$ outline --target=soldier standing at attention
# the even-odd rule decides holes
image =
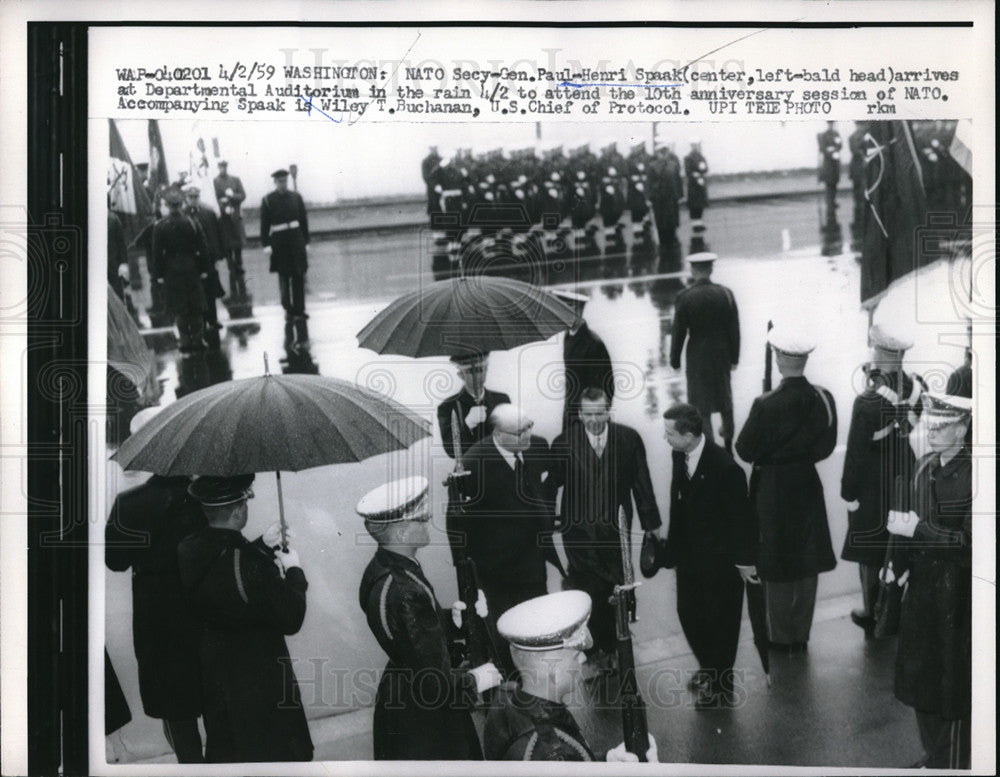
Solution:
[[[510,652],[519,673],[519,687],[512,690],[505,686],[498,692],[488,713],[484,731],[484,751],[487,760],[535,761],[599,761],[563,700],[574,691],[580,679],[583,651],[590,648],[592,641],[587,625],[591,607],[590,597],[582,591],[563,591],[528,600],[507,611],[498,622],[498,631],[510,644]],[[606,753],[608,762],[638,762],[636,755],[627,752],[624,742]],[[650,748],[646,752],[646,762],[656,763],[658,758],[655,740],[649,735]]]
[[[271,174],[276,188],[263,198],[260,215],[261,223],[261,241],[266,255],[270,257],[270,272],[278,273],[281,303],[286,315],[286,323],[294,326],[294,342],[304,346],[308,341],[305,306],[305,279],[308,267],[307,252],[309,237],[308,219],[303,199],[298,193],[288,189],[288,170],[280,169]]]
[[[891,332],[885,325],[877,324],[871,328],[869,335],[872,347],[866,390],[854,400],[841,484],[841,496],[848,504],[848,529],[841,556],[843,560],[858,563],[862,590],[863,608],[851,612],[852,621],[870,636],[875,627],[874,609],[879,587],[879,572],[884,562],[889,535],[886,529],[886,517],[892,506],[897,479],[908,485],[912,479],[915,461],[909,441],[909,435],[917,419],[923,387],[921,377],[903,372],[902,361],[905,353],[912,345],[912,341],[901,334]]]
[[[757,572],[765,584],[768,631],[772,647],[790,652],[805,651],[810,633],[816,594],[818,573],[834,569],[836,563],[829,531],[822,484],[814,464],[832,454],[837,437],[837,417],[833,397],[827,390],[809,383],[803,373],[814,344],[793,330],[775,326],[768,336],[782,380],[777,388],[755,399],[747,421],[734,445],[740,457],[754,465],[750,483],[750,497],[758,528]]]
[[[708,205],[707,190],[707,179],[708,165],[701,151],[701,142],[699,138],[692,138],[691,143],[691,149],[684,159],[684,166],[687,188],[687,203],[691,219],[696,222],[702,218],[703,212]]]
[[[463,602],[455,602],[450,614],[439,606],[433,589],[416,558],[417,551],[429,543],[428,523],[433,515],[427,498],[428,480],[422,477],[410,477],[377,487],[360,500],[355,510],[365,519],[365,528],[379,546],[363,575],[358,598],[374,636],[389,658],[376,695],[373,728],[374,760],[482,760],[482,752],[470,712],[479,694],[500,684],[501,676],[491,661],[466,671],[453,666],[451,646],[461,622]],[[485,598],[481,593],[475,607],[480,617],[486,617]]]
[[[723,416],[720,431],[726,451],[732,454],[732,441],[735,434],[731,382],[731,372],[738,365],[740,346],[740,331],[738,311],[734,296],[728,288],[711,281],[713,263],[717,258],[715,253],[702,252],[688,256],[691,273],[690,285],[677,295],[671,341],[670,364],[677,371],[681,365],[681,353],[687,340],[686,370],[688,402],[696,407],[704,420],[706,437],[714,441],[711,425],[711,413],[718,412]]]
[[[841,174],[840,152],[842,147],[842,141],[833,121],[828,121],[826,130],[817,136],[820,157],[818,173],[818,179],[820,183],[824,184],[827,222],[835,221],[836,197],[837,187]]]
[[[240,178],[229,174],[227,160],[219,160],[218,165],[219,173],[213,181],[214,190],[219,207],[220,215],[219,221],[223,240],[223,250],[226,257],[229,274],[229,300],[231,304],[245,302],[247,298],[244,269],[242,259],[242,249],[247,239],[241,213],[241,204],[247,198]]]
[[[208,251],[208,257],[211,268],[202,282],[206,305],[205,311],[206,325],[205,340],[214,348],[218,348],[220,343],[219,332],[223,327],[218,320],[216,300],[224,295],[215,263],[223,256],[222,239],[218,218],[213,210],[200,201],[200,189],[195,185],[189,185],[185,191],[187,213],[200,229]]]

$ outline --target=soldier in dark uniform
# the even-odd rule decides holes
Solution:
[[[185,189],[186,205],[185,210],[201,230],[208,252],[211,268],[202,280],[202,286],[206,301],[206,327],[205,340],[216,349],[219,345],[218,331],[223,328],[218,319],[216,300],[224,296],[216,264],[223,257],[223,241],[218,218],[213,210],[200,201],[200,189],[193,185]]]
[[[851,155],[849,166],[849,176],[852,183],[853,213],[851,225],[852,249],[857,249],[863,240],[864,222],[864,212],[866,205],[865,190],[866,186],[865,157],[865,136],[868,130],[866,122],[855,122],[855,129],[848,138],[848,144]]]
[[[502,681],[499,672],[491,662],[467,670],[456,667],[451,650],[461,620],[460,601],[448,612],[442,609],[416,557],[417,551],[429,543],[428,524],[432,513],[427,499],[428,481],[422,477],[412,477],[382,485],[364,496],[355,509],[365,520],[365,527],[379,547],[363,574],[358,599],[372,632],[390,659],[378,687],[373,724],[374,760],[482,760],[482,753],[470,712],[477,700],[477,694],[496,686]],[[481,618],[487,614],[477,601],[477,611]]]
[[[615,389],[613,368],[609,353],[602,339],[590,329],[583,316],[583,310],[589,298],[584,295],[566,291],[555,291],[555,295],[575,308],[577,317],[565,336],[563,347],[563,358],[565,369],[565,393],[562,429],[564,433],[578,417],[580,397],[584,388],[591,387],[600,388],[607,395],[609,402],[613,402]]]
[[[684,166],[687,189],[687,203],[691,220],[701,220],[704,209],[708,206],[707,183],[708,164],[701,152],[701,144],[700,139],[695,138],[691,140],[691,149],[684,159]]]
[[[219,220],[222,238],[223,253],[226,259],[229,276],[229,295],[225,302],[233,318],[250,317],[252,297],[248,293],[246,287],[245,272],[242,259],[242,249],[246,242],[246,233],[241,212],[242,202],[247,198],[240,178],[228,174],[228,161],[220,160],[218,164],[219,173],[213,181],[214,189],[220,212]]]
[[[600,761],[585,739],[579,726],[562,699],[574,691],[579,681],[582,652],[591,646],[592,640],[587,625],[591,604],[590,596],[581,591],[564,591],[528,600],[507,611],[498,621],[498,631],[510,644],[510,651],[519,673],[519,686],[513,689],[505,686],[495,695],[487,716],[484,732],[484,752],[487,760],[533,761]],[[606,754],[606,761],[637,762],[637,756],[627,752],[623,743]],[[650,734],[650,747],[646,754],[647,763],[659,761],[655,741]]]
[[[919,411],[923,386],[921,377],[903,372],[902,361],[906,350],[912,346],[912,341],[882,325],[874,325],[869,333],[872,349],[866,390],[854,400],[841,484],[841,496],[848,504],[848,530],[841,556],[843,560],[858,563],[862,589],[863,609],[851,611],[852,621],[870,635],[875,627],[874,609],[879,587],[879,572],[884,562],[889,536],[885,526],[886,516],[894,500],[897,480],[910,484],[915,460],[908,440]],[[902,392],[898,389],[902,376]]]
[[[284,636],[298,633],[305,615],[307,582],[294,549],[280,550],[280,530],[277,523],[251,544],[241,533],[247,522],[247,501],[252,495],[252,475],[229,477],[200,477],[190,486],[190,494],[201,503],[209,525],[184,539],[177,548],[181,582],[201,623],[201,661],[205,707],[206,763],[307,761],[312,759],[313,747]]]
[[[923,410],[931,451],[920,462],[912,485],[911,510],[889,512],[887,530],[903,543],[906,560],[897,570],[899,583],[908,585],[902,604],[895,678],[895,697],[915,710],[924,757],[913,766],[934,769],[969,769],[971,760],[972,610],[972,456],[966,441],[972,413],[972,398],[925,393]]]
[[[602,151],[599,161],[600,187],[600,211],[604,232],[605,254],[624,254],[625,248],[622,225],[620,221],[625,209],[625,194],[627,190],[622,186],[626,172],[626,160],[617,150],[616,145],[612,143]]]
[[[594,235],[598,228],[592,221],[597,214],[598,193],[595,172],[597,161],[596,156],[590,151],[589,146],[583,146],[573,151],[570,156],[567,168],[566,193],[574,237],[573,247],[579,255],[588,256],[596,255],[598,251]]]
[[[437,417],[443,446],[448,456],[454,459],[456,455],[454,448],[452,414],[457,414],[459,435],[462,457],[476,443],[490,436],[489,417],[498,405],[511,403],[507,394],[485,388],[489,354],[473,354],[468,356],[450,358],[457,368],[464,385],[462,390],[446,399],[438,406]],[[455,526],[455,512],[450,503],[446,513],[446,525],[455,563],[464,557],[464,546]]]
[[[768,630],[772,648],[804,652],[809,638],[815,602],[818,573],[833,569],[836,564],[829,531],[822,485],[814,464],[828,457],[836,446],[837,418],[833,397],[826,389],[813,385],[802,375],[813,344],[794,331],[777,326],[768,334],[782,380],[777,388],[755,399],[747,421],[735,443],[740,458],[754,465],[750,483],[750,497],[759,532],[757,571],[765,584]]]
[[[183,196],[177,188],[168,188],[163,196],[169,210],[169,215],[157,222],[152,229],[152,263],[155,282],[163,286],[167,308],[174,314],[180,338],[180,351],[187,352],[204,348],[203,336],[206,305],[202,282],[207,278],[212,266],[208,248],[203,236],[194,223],[182,212]]]
[[[827,121],[827,130],[817,135],[817,139],[820,158],[818,169],[818,181],[824,185],[827,222],[836,221],[835,211],[837,207],[836,200],[836,194],[841,174],[840,152],[842,147],[842,141],[833,121]]]
[[[132,570],[132,621],[133,641],[138,668],[139,690],[145,715],[162,720],[164,733],[180,764],[203,762],[202,744],[197,721],[203,710],[202,682],[199,653],[201,623],[184,598],[178,567],[177,548],[179,540],[206,525],[200,506],[188,494],[190,478],[153,476],[145,483],[117,494],[105,530],[105,563],[112,571]],[[134,433],[150,415],[136,415],[131,428]]]
[[[280,169],[271,174],[276,188],[264,197],[261,206],[261,241],[266,255],[270,256],[270,272],[278,273],[281,302],[286,314],[286,322],[294,324],[296,342],[305,345],[308,341],[305,306],[305,279],[308,266],[307,247],[310,239],[307,214],[302,197],[297,193],[288,189],[288,170]]]
[[[684,194],[684,187],[680,160],[674,152],[671,144],[657,137],[655,141],[656,146],[653,157],[649,164],[649,195],[657,231],[661,254],[670,246],[677,243],[676,231],[679,225],[680,214],[679,210]]]
[[[651,238],[650,187],[650,158],[644,142],[631,148],[626,164],[628,183],[626,199],[626,207],[629,211],[632,225],[632,241],[633,251],[650,248]]]
[[[681,354],[687,339],[686,371],[688,402],[698,408],[705,423],[705,434],[714,442],[710,414],[718,411],[722,417],[720,432],[726,451],[731,454],[734,425],[731,374],[738,364],[740,347],[740,329],[737,305],[732,293],[727,287],[711,282],[711,274],[717,255],[705,252],[689,255],[688,260],[692,275],[690,285],[679,293],[676,299],[670,350],[670,366],[677,371],[681,366]]]

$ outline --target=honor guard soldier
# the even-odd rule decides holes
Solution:
[[[853,206],[851,228],[851,250],[859,250],[863,240],[866,199],[865,195],[866,183],[865,135],[868,131],[867,122],[855,122],[855,129],[848,138],[848,144],[851,155],[849,166],[849,176],[852,183],[852,194]]]
[[[286,313],[286,335],[291,333],[288,324],[294,325],[294,342],[308,344],[305,305],[305,279],[308,267],[307,246],[310,240],[307,214],[302,196],[288,189],[289,170],[280,169],[271,174],[276,189],[263,197],[260,214],[261,224],[261,240],[265,254],[270,257],[270,272],[278,273],[281,303]]]
[[[828,222],[836,220],[835,211],[837,207],[836,200],[836,192],[841,174],[841,166],[840,153],[842,146],[842,141],[833,121],[827,121],[827,130],[817,135],[817,139],[820,157],[818,173],[818,181],[824,185],[826,210]]]
[[[411,477],[381,485],[364,496],[355,509],[365,520],[365,528],[379,546],[363,575],[358,598],[374,636],[389,658],[376,695],[373,728],[374,760],[482,760],[482,752],[470,712],[477,702],[478,694],[500,684],[501,676],[491,661],[467,670],[456,667],[452,652],[462,615],[463,602],[456,602],[450,613],[439,606],[433,589],[416,558],[417,551],[429,543],[428,524],[432,517],[426,477]],[[475,606],[480,617],[487,615],[482,594]]]
[[[514,689],[504,687],[496,695],[488,713],[484,731],[484,751],[487,760],[535,761],[598,761],[563,699],[574,691],[580,679],[584,651],[590,648],[592,641],[587,625],[591,609],[590,596],[581,591],[564,591],[531,599],[512,608],[502,615],[497,624],[500,635],[509,642],[511,655],[519,674],[519,686]],[[627,752],[623,743],[606,754],[607,761],[637,761],[637,757]],[[658,759],[655,742],[650,734],[650,747],[646,754],[646,762],[655,763]]]
[[[926,393],[923,397],[923,415],[931,451],[920,460],[913,482],[909,510],[888,512],[887,530],[901,542],[906,559],[895,571],[900,585],[908,585],[902,600],[895,680],[895,697],[915,710],[920,738],[925,754],[914,766],[932,769],[969,769],[971,757],[970,736],[972,677],[972,455],[966,440],[972,417],[972,398]]]
[[[687,204],[691,220],[701,220],[704,209],[708,206],[707,183],[708,164],[701,151],[701,142],[699,138],[692,138],[690,152],[684,157],[684,165],[687,187]]]
[[[625,172],[625,159],[617,150],[615,143],[602,150],[600,161],[601,180],[600,199],[600,210],[604,232],[605,254],[624,254],[625,248],[622,224],[619,223],[625,209],[625,194],[622,188],[622,182]]]
[[[711,414],[718,411],[722,417],[720,432],[726,451],[731,454],[734,425],[731,374],[738,364],[740,348],[740,329],[737,305],[732,293],[727,287],[711,282],[711,276],[716,254],[705,252],[688,256],[691,273],[690,285],[679,293],[676,299],[670,350],[670,366],[677,371],[681,366],[681,354],[687,340],[686,371],[688,402],[697,407],[705,423],[705,432],[709,440],[714,440],[711,424]]]
[[[204,686],[205,759],[207,763],[308,761],[312,758],[313,746],[284,636],[298,633],[305,615],[307,582],[295,550],[280,550],[281,528],[275,523],[254,543],[241,534],[248,520],[247,500],[252,497],[253,474],[230,477],[200,477],[190,486],[189,493],[201,503],[208,525],[181,541],[177,553],[182,586],[201,621],[201,667]]]
[[[773,648],[790,652],[806,651],[814,610],[818,573],[832,570],[836,564],[828,526],[823,489],[815,464],[832,454],[837,438],[837,417],[833,397],[828,390],[812,384],[802,374],[814,343],[794,330],[775,325],[768,336],[782,380],[777,388],[755,399],[746,423],[734,444],[738,455],[754,465],[750,483],[750,498],[758,526],[757,572],[764,582],[769,636]]]
[[[674,152],[672,144],[658,137],[654,141],[654,155],[649,164],[649,196],[657,231],[661,255],[677,241],[676,231],[679,225],[679,209],[684,193],[684,187],[680,160]]]
[[[848,529],[841,556],[842,560],[858,563],[862,590],[863,608],[851,612],[852,621],[870,635],[875,627],[874,609],[879,587],[879,573],[885,558],[889,536],[885,526],[886,515],[894,503],[897,483],[910,484],[915,460],[908,438],[921,409],[920,398],[925,387],[921,376],[905,373],[902,363],[905,353],[913,344],[910,338],[887,325],[875,324],[869,332],[871,351],[865,391],[854,400],[841,484],[841,496],[848,505]]]
[[[587,296],[569,291],[558,290],[553,293],[576,310],[576,318],[566,333],[563,346],[563,358],[565,370],[565,394],[562,431],[566,432],[572,422],[578,419],[580,396],[586,387],[600,388],[606,395],[610,406],[614,398],[614,373],[609,353],[602,339],[590,329],[583,315],[584,307],[589,300]]]
[[[184,199],[180,190],[172,187],[165,191],[163,199],[169,210],[169,214],[154,225],[151,238],[152,265],[155,282],[163,288],[166,306],[174,316],[179,335],[181,353],[188,353],[206,348],[203,339],[206,303],[202,284],[212,268],[209,251],[202,234],[194,222],[182,212]]]
[[[202,282],[206,303],[206,326],[205,339],[214,349],[219,347],[219,331],[222,327],[218,320],[216,300],[224,296],[217,269],[216,262],[223,256],[222,239],[218,218],[213,210],[200,201],[200,189],[195,185],[190,185],[185,189],[186,212],[197,225],[201,232],[207,247],[211,268]]]
[[[222,235],[223,251],[226,259],[229,276],[229,297],[223,300],[230,314],[230,318],[249,318],[252,314],[252,297],[246,290],[245,272],[242,259],[242,249],[246,242],[246,233],[241,211],[242,203],[247,198],[240,178],[229,174],[227,160],[219,160],[217,164],[219,173],[212,182],[220,213],[219,222]]]
[[[649,174],[650,158],[644,143],[638,143],[631,149],[626,164],[628,180],[626,207],[629,211],[632,225],[632,251],[647,250],[651,247],[651,207],[649,201]]]

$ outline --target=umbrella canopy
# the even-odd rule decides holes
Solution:
[[[131,317],[124,302],[117,297],[109,284],[108,289],[108,329],[107,352],[108,363],[116,370],[126,376],[135,386],[139,394],[141,404],[150,404],[156,401],[162,392],[156,377],[155,359]]]
[[[763,585],[759,584],[745,583],[748,614],[753,634],[753,641],[759,655],[768,683],[770,685],[769,669],[770,671],[768,633],[766,619],[766,608]]]
[[[298,471],[317,466],[358,461],[383,453],[404,449],[430,434],[428,422],[400,404],[348,382],[322,376],[293,374],[257,377],[217,384],[190,394],[172,404],[126,440],[113,457],[127,470],[141,470],[163,475],[206,475],[225,476],[267,471]]]
[[[393,354],[413,357],[466,355],[470,353],[510,349],[527,343],[544,340],[565,329],[577,319],[575,311],[552,294],[536,286],[516,280],[487,276],[473,276],[440,281],[398,298],[367,324],[357,335],[360,346],[382,354]]]

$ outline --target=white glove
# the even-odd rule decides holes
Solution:
[[[486,598],[482,589],[478,589],[477,594],[477,599],[475,605],[476,612],[479,617],[485,619],[489,613]]]
[[[229,197],[235,196],[234,195],[234,191],[232,188],[228,188],[225,190],[225,194]]]
[[[460,600],[456,600],[451,607],[451,616],[455,627],[461,629],[463,624],[463,613],[466,608],[466,606],[464,602]]]
[[[607,762],[629,762],[638,763],[638,757],[626,749],[624,741],[617,746],[607,752],[606,759]],[[649,763],[658,763],[658,752],[655,740],[651,734],[648,734],[650,746],[646,753],[646,761]]]
[[[744,566],[742,565],[735,565],[744,582],[758,585],[762,583],[758,575],[757,570],[755,565]]]
[[[913,511],[905,512],[890,510],[888,514],[887,528],[890,534],[912,538],[919,520],[919,516]]]
[[[269,257],[272,253],[272,247],[270,246],[265,246],[263,250],[265,256]]]
[[[855,512],[860,508],[860,504],[859,500],[854,500],[846,504],[848,512]]]
[[[290,547],[287,551],[275,550],[275,562],[283,573],[289,569],[295,567],[301,567],[300,561],[297,552]]]
[[[478,693],[482,693],[487,690],[499,686],[502,681],[500,673],[492,662],[488,662],[469,670],[475,679]]]
[[[281,533],[281,527],[280,523],[274,523],[266,529],[262,536],[262,539],[265,545],[270,548],[276,548],[282,544]],[[288,528],[286,531],[286,539],[290,541],[295,535],[292,529]]]
[[[471,429],[477,426],[485,421],[487,417],[486,409],[484,405],[474,405],[465,418],[465,424]]]
[[[129,268],[127,263],[120,263],[118,267],[117,273],[118,277],[125,280],[129,280],[130,276]]]

